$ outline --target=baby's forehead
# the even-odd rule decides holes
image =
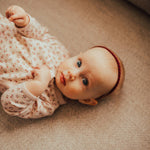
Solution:
[[[100,65],[99,68],[100,67],[106,63],[108,63],[110,59],[107,50],[106,52],[98,49],[91,49],[85,52],[80,55],[82,58],[84,63],[85,61],[86,65],[90,65],[88,66],[93,65],[91,66],[95,65],[93,66],[98,67],[98,65]]]
[[[95,60],[98,60],[102,57],[106,57],[107,54],[105,54],[107,53],[102,50],[95,48],[91,49],[90,49],[82,53],[81,52],[81,56],[85,58],[85,60],[86,58],[88,62],[88,58],[90,61],[92,59],[93,60],[97,59]]]
[[[88,50],[83,53],[82,54],[83,60],[87,62],[87,66],[88,65],[94,64],[96,68],[97,67],[99,68],[103,67],[101,68],[105,67],[106,69],[106,65],[109,69],[109,67],[116,68],[117,70],[117,66],[116,61],[114,57],[110,52],[103,48],[95,47],[97,48],[93,48]]]
[[[87,51],[82,54],[83,64],[87,68],[87,72],[92,74],[93,77],[99,80],[100,79],[104,80],[102,79],[106,78],[105,79],[110,77],[110,73],[111,75],[115,73],[115,75],[118,71],[118,69],[117,64],[115,59],[112,55],[111,53],[104,49],[100,48],[93,48]]]

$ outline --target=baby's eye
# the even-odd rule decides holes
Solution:
[[[77,62],[77,66],[80,67],[81,67],[82,63],[81,60],[78,60]]]
[[[85,86],[89,85],[88,84],[88,79],[87,78],[83,78],[82,81]]]

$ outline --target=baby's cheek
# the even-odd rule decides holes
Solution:
[[[70,87],[68,90],[68,92],[74,94],[72,93],[77,94],[79,93],[79,89],[75,87]]]
[[[71,84],[73,85],[68,85],[68,86],[65,90],[65,95],[70,98],[75,99],[80,97],[82,93],[82,91],[81,87],[75,84]]]

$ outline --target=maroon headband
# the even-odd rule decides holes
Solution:
[[[115,58],[118,68],[118,78],[116,83],[112,89],[107,93],[99,97],[98,99],[108,95],[114,91],[118,85],[120,80],[121,74],[121,66],[119,61],[115,54],[110,50],[106,47],[104,46],[95,46],[91,48],[93,48],[98,47],[106,49],[110,54],[111,52],[111,55]]]

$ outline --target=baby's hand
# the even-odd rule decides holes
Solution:
[[[47,85],[49,82],[51,78],[50,70],[49,69],[46,65],[43,65],[39,67],[35,67],[32,72],[32,74],[34,78],[34,80],[37,80],[41,82],[42,84]]]
[[[24,27],[28,24],[30,20],[28,15],[27,14],[24,10],[24,9],[18,6],[14,5],[12,6],[10,6],[6,11],[6,16],[10,21],[14,22],[17,27]]]
[[[51,78],[50,72],[49,68],[45,65],[43,65],[39,67],[34,67],[32,73],[34,79],[32,80],[30,80],[25,83],[26,85],[26,87],[33,95],[38,96],[48,87],[48,84]]]

